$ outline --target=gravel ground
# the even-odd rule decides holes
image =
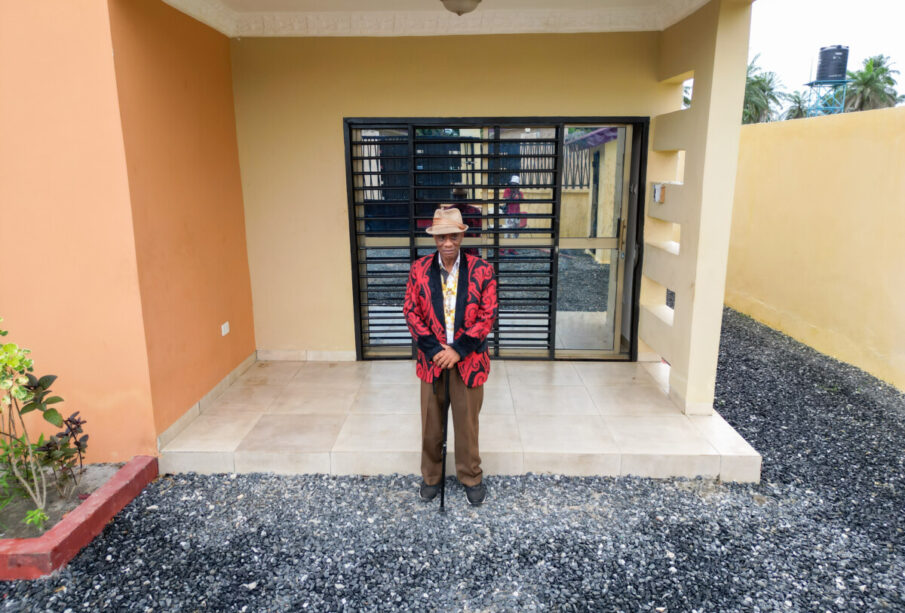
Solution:
[[[54,611],[128,610],[133,611],[535,610],[678,611],[905,611],[905,397],[886,384],[818,353],[727,308],[724,315],[717,380],[717,409],[765,456],[761,484],[726,484],[703,479],[571,478],[548,476],[488,477],[489,500],[481,509],[468,508],[461,488],[451,481],[447,515],[416,499],[414,476],[332,478],[319,476],[225,475],[164,477],[148,487],[69,566],[44,580],[0,584],[5,610]]]
[[[557,300],[557,309],[565,311],[590,311],[605,312],[607,308],[607,296],[610,278],[609,265],[596,262],[592,256],[582,251],[574,250],[560,252]]]

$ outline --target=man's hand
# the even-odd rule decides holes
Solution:
[[[435,355],[433,359],[433,362],[442,368],[447,369],[451,368],[461,359],[458,353],[448,345],[442,343],[443,350]]]

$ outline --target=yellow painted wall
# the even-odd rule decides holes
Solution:
[[[590,233],[590,188],[582,188],[578,189],[563,189],[561,195],[560,235],[567,237],[587,237]],[[536,220],[529,220],[528,227],[531,227],[531,222]]]
[[[368,38],[246,38],[231,40],[239,151],[253,297],[257,348],[272,350],[353,350],[355,345],[342,118],[347,117],[585,116],[656,115],[680,108],[681,82],[658,83],[659,32],[628,33]],[[651,154],[650,180],[674,180],[675,155]]]
[[[726,304],[821,351],[905,389],[905,108],[895,108],[742,127],[727,278]]]

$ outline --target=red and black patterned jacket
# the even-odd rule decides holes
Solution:
[[[454,327],[454,341],[450,346],[462,357],[456,365],[467,387],[478,387],[486,382],[490,369],[486,338],[491,331],[498,312],[497,283],[493,275],[493,267],[485,260],[463,251],[460,259]],[[431,384],[439,375],[442,369],[430,360],[443,349],[441,343],[446,344],[446,336],[440,268],[438,256],[435,252],[415,260],[410,269],[403,310],[408,327],[418,346],[416,372],[421,380]]]

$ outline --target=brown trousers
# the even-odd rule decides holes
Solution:
[[[434,383],[421,382],[422,453],[421,460],[422,475],[426,484],[434,485],[440,482],[442,470],[443,417],[442,407],[445,406],[445,379],[449,376],[452,421],[455,437],[454,445],[457,475],[460,482],[467,486],[475,486],[482,481],[481,459],[479,452],[479,415],[483,399],[483,386],[468,389],[457,368],[443,370],[439,379]],[[448,442],[447,449],[451,448]]]

